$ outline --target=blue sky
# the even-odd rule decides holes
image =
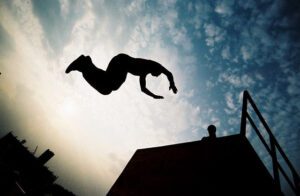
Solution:
[[[44,1],[4,1],[0,3],[0,84],[1,136],[12,130],[19,138],[26,138],[28,147],[33,151],[38,144],[40,153],[47,148],[52,149],[56,155],[47,165],[59,176],[58,182],[80,195],[104,195],[118,176],[136,149],[160,145],[197,140],[206,135],[206,129],[209,124],[215,124],[218,130],[217,135],[221,136],[239,133],[242,91],[248,89],[288,156],[299,171],[300,155],[300,106],[299,102],[300,90],[300,21],[299,3],[295,1],[274,0],[240,1],[229,0],[221,1],[138,0],[132,1],[107,1],[103,0],[75,1],[62,0]],[[95,65],[104,70],[110,59],[121,52],[136,57],[151,59],[159,62],[173,73],[179,92],[175,95],[168,91],[168,83],[165,77],[153,78],[147,76],[147,85],[153,92],[164,96],[165,100],[154,100],[139,91],[138,77],[130,76],[119,90],[108,96],[101,95],[85,83],[79,73],[65,74],[64,71],[68,64],[81,54],[90,55]],[[251,130],[246,134],[255,143]],[[264,157],[262,150],[258,148],[259,153]]]

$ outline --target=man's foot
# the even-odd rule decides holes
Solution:
[[[72,71],[77,70],[79,71],[80,68],[83,64],[85,60],[85,56],[83,55],[82,55],[79,57],[70,64],[67,68],[65,72],[66,73],[68,73]]]
[[[69,73],[69,72],[73,71],[72,66],[71,65],[73,64],[69,65],[65,72],[65,73]]]

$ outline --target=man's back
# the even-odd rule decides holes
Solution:
[[[125,71],[134,75],[139,76],[144,76],[157,70],[158,72],[160,69],[161,65],[157,62],[145,59],[138,58],[134,58],[128,55],[124,54],[121,53],[112,58],[110,62],[106,71],[109,72],[121,71]]]

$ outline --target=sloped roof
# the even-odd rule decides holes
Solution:
[[[240,135],[232,135],[211,140],[209,139],[204,139],[200,141],[137,150],[119,177],[111,188],[107,195],[111,196],[126,195],[134,195],[138,196],[147,195],[199,195],[203,196],[210,195],[280,195],[275,187],[273,179],[263,164],[246,138]]]

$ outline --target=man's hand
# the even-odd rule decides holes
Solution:
[[[163,99],[165,97],[161,96],[155,95],[152,97],[155,99]]]
[[[174,85],[171,84],[169,88],[169,90],[172,90],[174,94],[176,94],[178,90],[177,89],[175,85],[173,84]]]

